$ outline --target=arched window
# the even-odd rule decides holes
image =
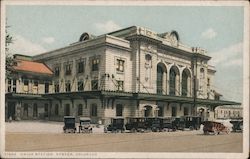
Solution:
[[[172,68],[170,71],[170,90],[169,94],[171,95],[175,95],[176,81],[176,73]]]
[[[78,116],[84,115],[83,114],[83,106],[84,105],[80,104],[78,106]]]
[[[33,108],[33,117],[37,117],[38,111],[37,105],[38,104],[34,103]]]
[[[187,96],[188,90],[188,76],[186,71],[184,70],[182,74],[182,96]]]
[[[91,107],[91,114],[90,115],[94,117],[98,116],[97,115],[97,105],[96,104],[92,104]]]
[[[163,92],[163,70],[161,66],[157,65],[157,94],[162,94]]]

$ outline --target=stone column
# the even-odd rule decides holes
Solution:
[[[162,84],[163,94],[165,94],[166,96],[167,92],[167,82],[166,84],[167,78],[167,73],[165,72],[163,72],[163,79]]]

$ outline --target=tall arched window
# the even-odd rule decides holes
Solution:
[[[184,70],[182,74],[182,96],[187,96],[188,90],[188,76],[186,71]]]
[[[84,105],[80,104],[78,106],[78,116],[84,115],[83,114],[83,106]]]
[[[172,70],[171,68],[170,73],[170,90],[169,94],[171,95],[175,95],[175,93],[176,89],[175,91],[176,85],[176,73],[173,68]]]
[[[97,115],[97,105],[96,104],[92,104],[91,107],[91,114],[89,115],[96,117]]]
[[[163,70],[161,66],[157,65],[157,92],[158,94],[162,94],[163,88]]]

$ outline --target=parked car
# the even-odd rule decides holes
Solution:
[[[91,123],[91,119],[87,117],[80,117],[79,122],[79,134],[80,132],[85,133],[92,133],[92,128],[90,124]]]
[[[124,118],[122,117],[114,117],[116,118],[111,118],[111,122],[104,131],[105,132],[109,131],[113,132],[117,132],[119,131],[124,132],[125,128],[124,127]]]
[[[160,120],[160,131],[166,131],[166,130],[168,131],[173,130],[171,131],[176,131],[177,128],[175,122],[174,123],[175,118],[171,117],[163,117],[159,118]]]
[[[225,125],[222,124],[222,123],[211,121],[204,121],[202,124],[204,125],[203,130],[204,134],[209,134],[209,132],[211,132],[215,134],[216,135],[221,134],[219,133],[224,132],[228,134],[230,133],[229,127],[228,129]]]
[[[243,120],[232,120],[229,122],[233,125],[232,129],[234,132],[241,131],[242,133],[243,129]]]
[[[185,116],[185,128],[189,128],[191,130],[195,129],[196,130],[200,129],[201,121],[201,117],[199,116]]]
[[[147,117],[145,121],[145,128],[146,130],[150,130],[154,132],[157,132],[161,130],[161,127],[160,118],[156,117]]]
[[[174,119],[172,124],[174,125],[176,130],[184,130],[185,126],[185,117],[183,116],[179,117],[173,117],[173,119]]]
[[[129,130],[131,132],[143,132],[147,129],[146,122],[146,118],[140,117],[136,117],[132,118],[128,118],[128,121],[125,125],[126,130]]]
[[[64,124],[63,129],[64,133],[69,132],[74,132],[75,134],[76,130],[75,121],[75,117],[71,116],[64,116]]]

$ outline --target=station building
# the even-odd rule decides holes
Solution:
[[[90,117],[94,124],[101,120],[104,124],[112,117],[159,117],[193,115],[202,116],[203,120],[212,120],[214,117],[214,111],[217,106],[226,105],[236,105],[236,102],[220,100],[220,96],[213,87],[214,83],[215,67],[208,64],[210,59],[205,50],[197,47],[190,47],[181,43],[179,34],[175,31],[161,33],[157,33],[151,30],[141,27],[133,26],[124,29],[98,36],[95,36],[88,33],[84,33],[80,36],[79,41],[62,48],[31,57],[20,55],[14,55],[15,63],[13,69],[11,78],[6,79],[6,100],[5,104],[6,114],[6,118],[11,117],[16,120],[31,119],[38,119],[62,121],[64,116],[72,115],[78,118],[82,116]]]

